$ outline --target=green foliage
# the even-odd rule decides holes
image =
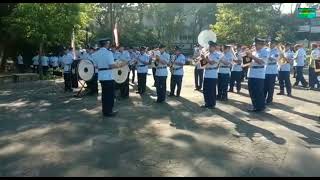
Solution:
[[[279,16],[279,12],[274,9],[271,3],[260,3],[240,4],[231,3],[227,4],[220,4],[218,7],[218,11],[216,15],[217,19],[217,23],[214,25],[213,30],[217,33],[218,41],[225,43],[233,43],[235,42],[248,44],[252,43],[253,38],[257,36],[265,37],[270,36],[274,37],[277,31],[277,21],[273,18]]]
[[[6,18],[6,21],[9,26],[8,31],[13,31],[20,35],[20,38],[25,39],[34,43],[46,42],[48,46],[52,46],[57,45],[62,43],[69,45],[71,40],[72,30],[75,29],[76,35],[78,42],[80,42],[84,39],[82,30],[91,19],[93,18],[95,5],[93,4],[67,3],[20,3],[14,10],[10,17]]]

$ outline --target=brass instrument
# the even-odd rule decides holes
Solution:
[[[284,54],[285,54],[285,47],[281,46],[279,46],[280,53],[280,57],[279,62],[281,65],[286,64],[291,62],[286,58]]]
[[[174,73],[175,61],[177,57],[176,55],[172,55],[169,66],[171,74],[173,74]]]
[[[204,49],[200,52],[200,56],[195,59],[200,62],[200,66],[203,67],[209,62],[207,61],[210,53],[209,50],[209,41],[216,42],[217,40],[216,34],[211,30],[202,30],[198,36],[198,42]]]

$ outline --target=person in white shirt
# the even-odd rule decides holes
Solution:
[[[218,75],[217,72],[218,68],[218,64],[220,60],[221,56],[217,47],[216,43],[212,41],[208,41],[209,47],[209,51],[210,53],[208,57],[205,57],[207,63],[205,66],[204,73],[203,92],[204,100],[205,104],[200,106],[203,108],[214,109],[216,104],[216,87]]]
[[[288,96],[291,96],[292,86],[291,88],[290,75],[291,65],[290,65],[293,61],[293,57],[294,53],[290,48],[291,44],[290,43],[286,43],[285,46],[284,58],[288,59],[287,60],[287,62],[279,64],[278,68],[279,72],[279,76],[278,78],[279,80],[280,92],[276,94],[279,95],[284,95],[284,87],[286,87],[286,91]]]
[[[35,56],[32,58],[33,66],[33,73],[39,73],[39,52],[37,52]]]
[[[113,54],[109,49],[111,43],[111,39],[107,38],[99,40],[99,42],[100,48],[92,55],[93,61],[96,62],[96,66],[98,69],[98,80],[100,81],[102,89],[102,108],[103,116],[112,117],[110,116],[114,116],[118,113],[115,111],[113,111],[115,92],[115,85],[112,74],[112,69],[122,67],[126,65],[127,65],[127,63],[123,63],[115,64]]]
[[[221,56],[219,64],[218,73],[218,90],[217,99],[223,101],[227,101],[228,99],[228,86],[230,79],[230,69],[232,61],[235,60],[235,56],[232,51],[231,48],[232,48],[231,45],[225,45],[223,49],[224,49],[224,53]]]
[[[23,58],[20,52],[17,57],[17,61],[19,72],[20,73],[24,73],[24,65]]]
[[[309,60],[308,64],[309,66],[309,83],[310,89],[315,89],[315,85],[317,85],[318,90],[320,87],[320,83],[317,78],[317,73],[315,71],[315,61],[320,59],[320,49],[319,49],[317,44],[316,43],[312,43],[311,45],[312,49]]]
[[[129,74],[128,74],[127,78],[124,83],[119,84],[120,90],[120,94],[121,98],[125,99],[129,97]],[[119,50],[119,54],[118,59],[127,63],[129,67],[129,61],[130,63],[131,59],[130,55],[128,51],[124,49],[124,46],[120,46]]]
[[[137,63],[137,59],[139,55],[139,52],[135,49],[137,48],[130,47],[129,48],[128,53],[129,51],[131,61],[130,61],[129,65],[129,69],[130,69],[128,77],[129,76],[130,78],[130,74],[132,71],[132,76],[131,81],[133,85],[135,80],[136,67]]]
[[[265,64],[266,64],[269,57],[269,53],[267,49],[268,48],[263,47],[265,46],[265,39],[255,38],[255,52],[251,53],[252,52],[247,52],[247,56],[252,58],[252,61],[250,66],[248,70],[248,88],[250,96],[252,103],[252,108],[249,108],[248,111],[257,112],[263,111],[265,108],[264,86],[265,74]]]
[[[296,82],[292,85],[294,86],[298,86],[300,81],[302,83],[303,87],[307,87],[308,85],[308,84],[305,79],[303,75],[303,70],[306,57],[306,53],[304,49],[303,50],[303,45],[297,44],[295,47],[296,51],[294,55],[294,59],[293,66],[295,67],[296,71]]]
[[[200,60],[197,60],[194,71],[195,86],[195,90],[201,91],[203,83],[203,77],[204,69],[201,65]],[[196,59],[200,59],[202,49],[201,49],[198,44],[194,50],[194,54],[193,58]],[[202,57],[203,58],[204,58],[203,54]]]
[[[166,97],[166,81],[168,73],[167,65],[168,66],[170,62],[170,56],[169,54],[165,52],[166,47],[165,45],[161,45],[160,44],[159,49],[160,54],[156,53],[156,60],[158,64],[158,65],[156,68],[156,84],[157,98],[156,102],[159,103],[161,103],[165,101]]]
[[[237,59],[234,59],[231,71],[231,75],[230,82],[229,92],[233,92],[233,88],[236,81],[236,85],[237,93],[240,93],[241,87],[242,69],[243,71],[242,67],[243,57],[246,55],[244,54],[246,47],[244,46],[237,49],[236,55]]]
[[[146,90],[146,85],[147,75],[148,71],[149,57],[146,53],[146,47],[141,47],[140,50],[140,54],[139,54],[136,56],[137,60],[137,67],[138,85],[138,91],[136,93],[140,94],[144,94]]]
[[[73,58],[72,53],[71,55],[65,47],[64,52],[64,54],[61,59],[62,60],[62,64],[64,71],[64,80],[65,88],[65,92],[69,91],[72,92],[71,71],[71,65],[73,61]]]
[[[41,55],[41,60],[40,60],[43,71],[43,75],[46,76],[49,68],[49,59],[45,54],[44,52],[42,57]]]
[[[269,53],[269,57],[267,62],[265,66],[265,79],[264,92],[266,101],[266,105],[272,104],[274,91],[275,84],[275,80],[278,73],[278,64],[280,56],[280,53],[278,47],[278,41],[277,41],[274,39],[272,39],[270,43],[270,49],[268,49]]]
[[[175,49],[175,55],[173,63],[171,78],[170,88],[170,92],[169,96],[174,96],[175,89],[176,85],[177,87],[176,97],[180,97],[180,95],[182,83],[183,73],[184,75],[183,67],[186,62],[186,58],[185,57],[182,53],[180,47],[176,46]]]
[[[50,59],[50,64],[52,67],[54,72],[55,70],[56,72],[57,67],[58,69],[59,63],[59,59],[57,55],[58,54],[53,54]]]

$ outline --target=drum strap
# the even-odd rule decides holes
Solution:
[[[98,71],[111,70],[113,68],[98,68]]]

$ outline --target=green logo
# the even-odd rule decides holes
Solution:
[[[298,18],[305,19],[311,19],[316,18],[316,8],[298,8]]]

